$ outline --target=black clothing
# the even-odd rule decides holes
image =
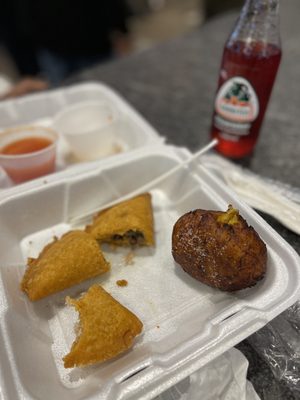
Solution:
[[[39,71],[37,54],[40,49],[46,49],[61,57],[72,58],[94,58],[105,59],[113,54],[112,32],[127,33],[127,19],[130,15],[130,11],[125,0],[1,0],[0,27],[0,39],[11,53],[22,75],[36,75]]]

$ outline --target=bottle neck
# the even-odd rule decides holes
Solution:
[[[229,39],[229,44],[238,41],[242,41],[247,43],[258,42],[274,45],[281,48],[279,21],[279,0],[246,0],[240,15]]]

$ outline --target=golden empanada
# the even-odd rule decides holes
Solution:
[[[86,227],[86,232],[90,233],[96,239],[100,242],[109,243],[122,246],[137,245],[143,245],[150,246],[154,245],[154,232],[153,213],[151,201],[151,196],[149,193],[145,193],[111,207],[100,212],[95,216],[92,224]]]
[[[143,324],[133,313],[123,306],[102,288],[98,285],[93,285],[82,297],[77,300],[67,297],[67,303],[74,306],[79,314],[79,329],[78,336],[72,345],[70,352],[63,358],[65,368],[69,368],[77,366],[83,366],[105,361],[110,359],[130,348],[133,344],[134,339],[142,330]]]
[[[28,260],[28,265],[21,283],[21,289],[26,292],[29,298],[34,301],[77,284],[85,280],[104,273],[110,269],[110,265],[105,259],[97,242],[92,236],[85,232],[77,230],[68,232],[59,239],[56,239],[45,247],[36,259],[32,258]]]

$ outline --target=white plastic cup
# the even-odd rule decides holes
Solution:
[[[54,118],[53,126],[57,132],[61,134],[66,140],[75,156],[82,160],[92,160],[112,154],[117,141],[117,133],[119,118],[117,111],[108,104],[104,102],[86,101],[68,107],[57,114]]]
[[[54,172],[56,163],[56,145],[58,138],[56,132],[49,128],[34,126],[21,126],[19,127],[7,129],[0,132],[0,164],[7,174],[15,183],[19,183],[40,177],[50,173]],[[2,154],[1,149],[10,144],[19,140],[32,137],[45,138],[52,142],[48,146],[40,150],[22,154]]]

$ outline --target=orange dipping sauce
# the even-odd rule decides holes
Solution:
[[[9,178],[15,183],[19,183],[40,177],[46,175],[55,171],[56,163],[56,144],[58,137],[55,131],[45,127],[31,126],[21,126],[19,127],[5,130],[0,133],[0,165],[5,171]]]
[[[52,158],[48,160],[42,164],[36,167],[36,166],[25,168],[20,169],[11,167],[12,168],[6,167],[6,171],[10,177],[15,183],[19,183],[40,177],[48,174],[54,171],[55,169],[55,157],[52,157]]]
[[[43,149],[47,147],[53,143],[50,139],[43,137],[36,137],[32,136],[17,140],[4,146],[0,151],[1,154],[10,155],[19,155],[23,154],[32,153]]]

